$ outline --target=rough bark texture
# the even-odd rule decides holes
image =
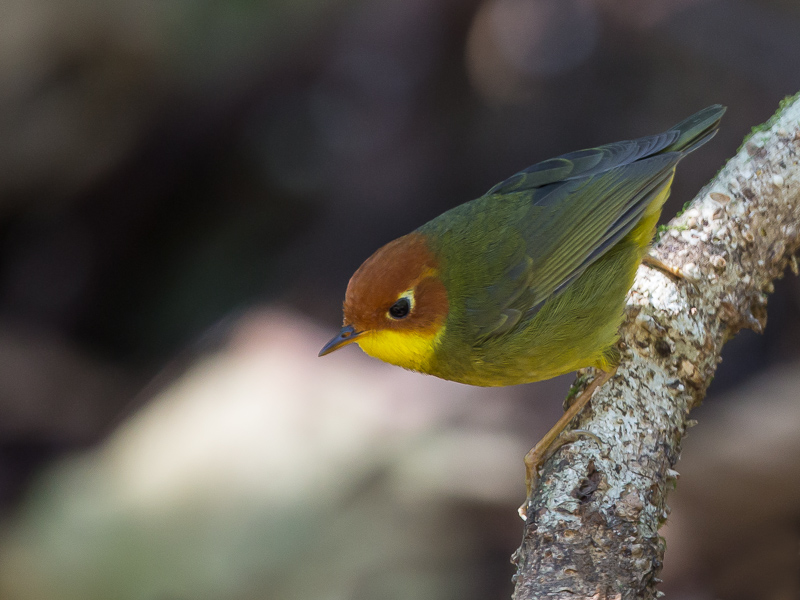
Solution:
[[[572,425],[598,435],[601,445],[588,436],[563,447],[544,467],[542,480],[530,505],[522,544],[513,559],[517,566],[515,600],[538,598],[655,598],[665,547],[657,531],[667,517],[666,495],[678,476],[673,468],[680,455],[680,442],[688,427],[690,410],[701,402],[714,374],[724,343],[745,326],[759,331],[765,326],[767,294],[788,265],[797,273],[794,255],[800,244],[800,104],[795,96],[761,131],[755,133],[706,188],[699,193],[688,210],[671,222],[652,252],[668,264],[681,268],[694,282],[676,281],[651,268],[641,267],[627,302],[627,319],[621,330],[622,363],[615,377],[596,393],[590,405]]]

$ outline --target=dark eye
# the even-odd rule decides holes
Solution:
[[[389,312],[390,316],[395,319],[401,319],[405,317],[409,314],[411,306],[409,301],[407,297],[403,297],[399,299],[390,307]]]

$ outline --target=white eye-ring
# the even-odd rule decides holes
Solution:
[[[399,320],[408,316],[413,309],[414,303],[414,297],[413,290],[408,290],[402,294],[394,304],[388,310],[388,316],[394,320]]]

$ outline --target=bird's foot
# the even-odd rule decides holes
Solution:
[[[540,476],[539,472],[544,463],[566,444],[574,442],[582,436],[587,436],[594,439],[599,443],[603,443],[596,435],[584,430],[576,430],[563,434],[564,429],[576,415],[580,413],[591,398],[595,390],[612,378],[616,371],[616,368],[612,371],[603,373],[594,380],[572,404],[552,428],[527,454],[524,460],[526,468],[526,500],[517,511],[524,521],[527,517],[527,512]]]

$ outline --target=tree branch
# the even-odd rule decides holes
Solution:
[[[797,273],[794,255],[800,245],[800,104],[796,97],[785,102],[773,118],[749,139],[716,177],[696,197],[688,211],[672,220],[652,251],[667,264],[679,267],[695,282],[675,281],[651,268],[641,267],[627,300],[626,320],[621,329],[622,363],[614,379],[600,389],[575,425],[600,437],[602,445],[588,437],[563,447],[545,466],[541,483],[530,505],[522,545],[512,558],[517,565],[515,600],[538,598],[655,598],[665,547],[657,531],[667,518],[666,494],[679,475],[672,469],[680,455],[681,438],[692,424],[688,413],[701,402],[715,372],[724,343],[745,326],[761,332],[766,322],[766,295],[788,265]]]

